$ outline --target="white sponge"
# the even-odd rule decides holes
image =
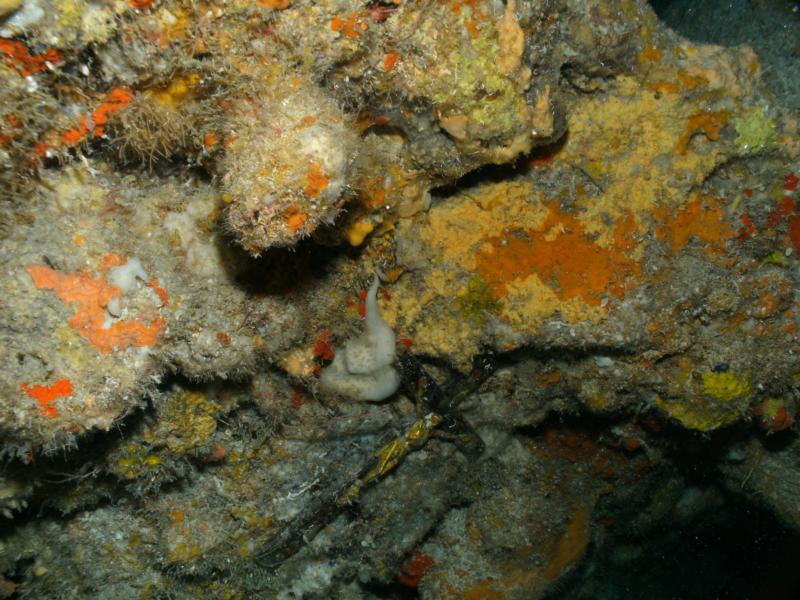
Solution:
[[[367,294],[365,310],[366,324],[365,330],[359,337],[349,340],[341,351],[337,352],[331,365],[322,371],[320,382],[322,388],[339,394],[354,400],[369,401],[382,400],[395,393],[400,384],[400,375],[393,366],[395,358],[395,334],[382,318],[377,305],[377,292],[379,280],[376,276]]]
[[[137,279],[146,282],[148,281],[148,276],[141,263],[137,257],[133,257],[123,265],[112,268],[106,275],[106,279],[109,284],[119,289],[124,296],[135,290],[137,286]]]

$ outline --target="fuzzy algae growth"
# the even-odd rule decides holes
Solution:
[[[735,117],[733,121],[736,133],[736,143],[742,152],[751,153],[757,153],[777,144],[778,138],[775,121],[767,116],[762,107],[758,106],[743,111]]]

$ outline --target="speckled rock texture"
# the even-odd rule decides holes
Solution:
[[[619,541],[684,523],[732,498],[773,514],[789,530],[800,531],[795,420],[800,393],[800,115],[765,88],[759,55],[749,46],[724,47],[689,41],[663,25],[643,0],[238,0],[200,5],[178,0],[27,0],[0,4],[0,454],[4,463],[0,479],[0,598],[400,598],[554,598],[599,561],[635,572],[639,555]],[[379,312],[395,334],[400,391],[381,403],[355,402],[320,385],[320,374],[363,328],[366,293],[377,272]]]

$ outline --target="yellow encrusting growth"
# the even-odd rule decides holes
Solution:
[[[707,371],[702,373],[703,393],[711,397],[722,401],[729,402],[741,397],[749,397],[750,393],[750,385],[748,380],[739,376],[729,371],[723,372]]]
[[[351,246],[356,247],[360,246],[365,240],[368,235],[374,230],[375,226],[373,223],[368,220],[360,220],[351,225],[347,232],[347,239]]]
[[[667,414],[688,428],[700,431],[709,431],[732,423],[742,418],[747,412],[750,395],[750,385],[747,375],[737,375],[733,372],[704,371],[701,375],[701,385],[696,383],[690,372],[685,372],[685,385],[689,387],[689,398],[668,398],[656,397],[655,404]]]

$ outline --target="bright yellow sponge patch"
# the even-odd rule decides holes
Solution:
[[[655,403],[664,412],[681,423],[686,428],[702,431],[709,431],[732,423],[743,417],[747,411],[750,393],[750,386],[747,376],[738,376],[732,372],[720,372],[708,371],[701,374],[702,390],[696,389],[689,398],[667,398],[657,397]]]
[[[367,235],[369,235],[374,229],[374,224],[369,221],[363,220],[365,221],[359,221],[353,224],[347,231],[347,237],[350,244],[355,247],[360,246],[364,241]]]
[[[750,393],[750,385],[747,379],[738,377],[731,371],[721,372],[708,371],[702,373],[703,389],[703,393],[716,399],[724,401],[731,401],[738,398],[749,397]]]

